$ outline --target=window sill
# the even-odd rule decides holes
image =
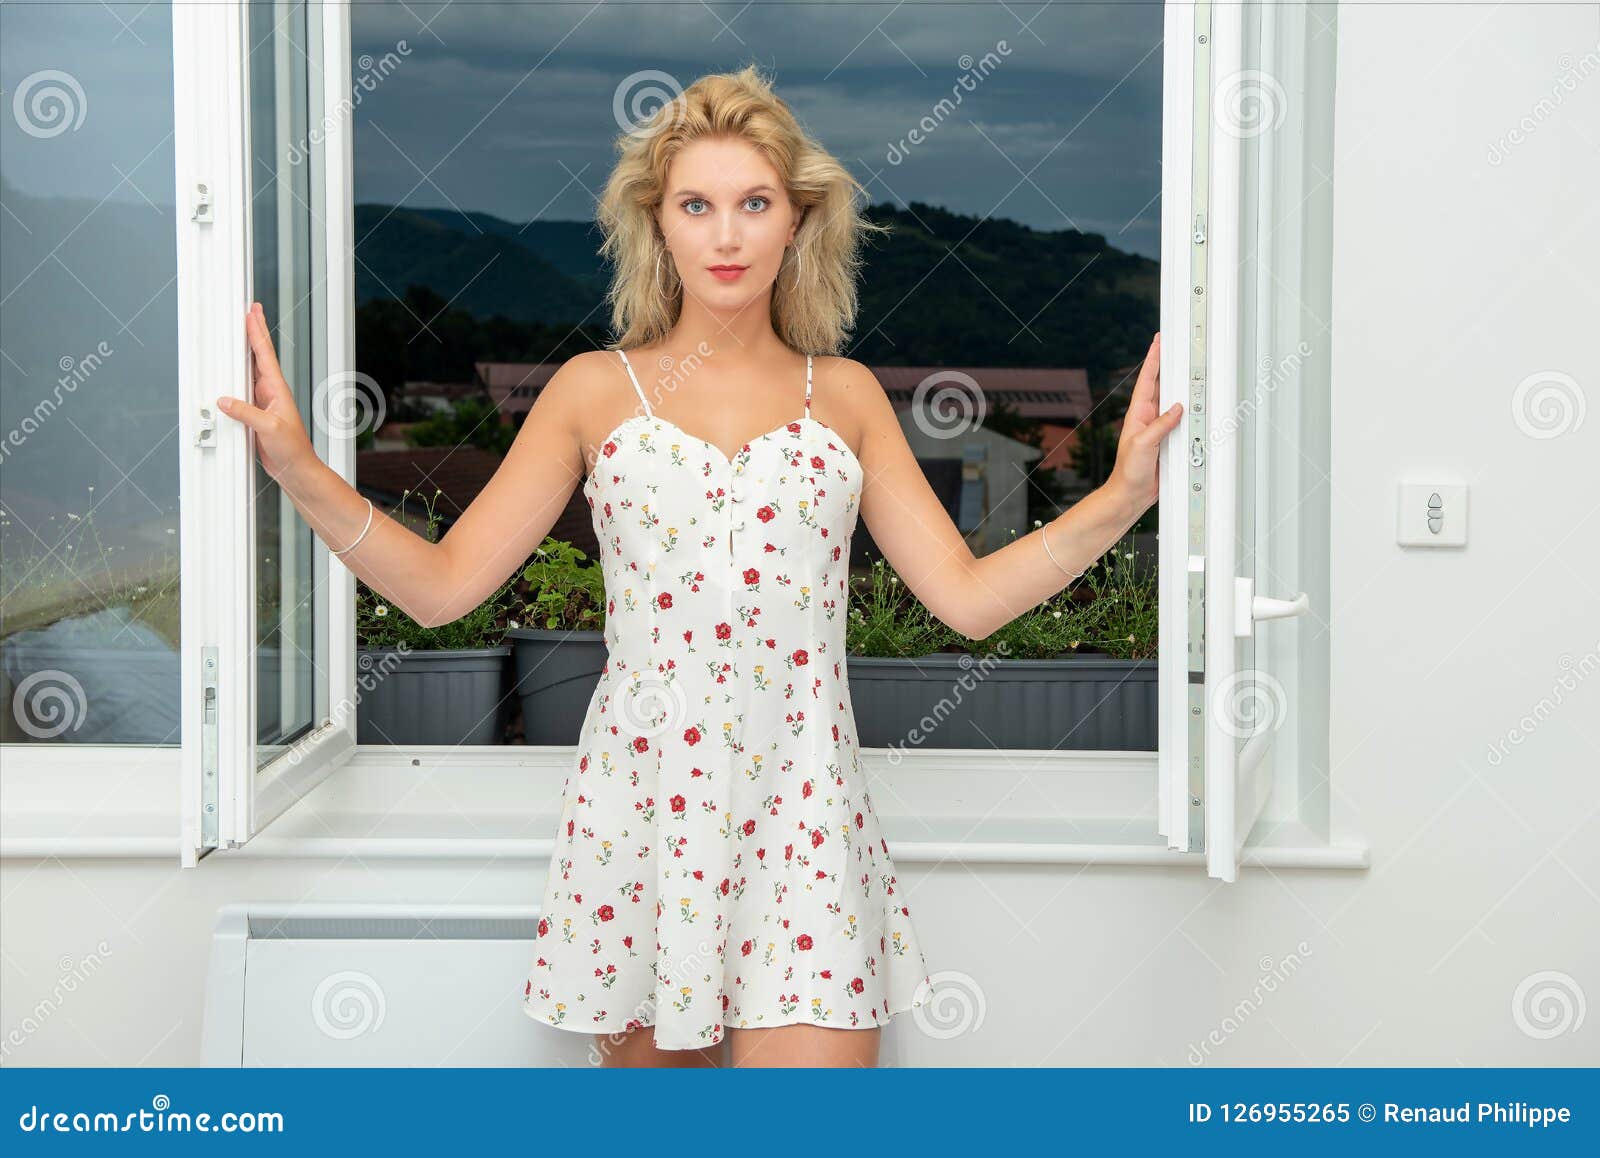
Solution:
[[[1155,754],[1146,752],[863,750],[872,799],[896,864],[1084,864],[1203,867],[1204,854],[1171,852],[1153,828]],[[213,854],[229,858],[413,860],[549,859],[572,747],[427,747],[411,749],[366,746],[273,824],[242,847]],[[52,800],[37,786],[7,776],[0,858],[173,858],[178,856],[177,760],[117,769],[116,795],[92,795],[77,783],[68,799]],[[1365,869],[1369,850],[1358,842],[1328,841],[1296,821],[1274,824],[1268,840],[1247,846],[1244,864],[1274,868]],[[89,814],[67,810],[84,799],[109,800],[113,804]],[[911,811],[908,790],[914,783],[916,810]]]

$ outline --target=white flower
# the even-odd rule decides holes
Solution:
[[[378,617],[386,617],[388,613],[388,606],[379,604],[375,607],[374,612]]]

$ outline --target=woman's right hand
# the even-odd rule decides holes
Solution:
[[[220,396],[217,401],[222,412],[248,426],[255,432],[258,454],[265,470],[276,481],[280,482],[298,466],[315,458],[315,450],[295,402],[292,391],[282,374],[260,304],[253,301],[246,322],[247,337],[252,351],[254,405],[232,396]]]

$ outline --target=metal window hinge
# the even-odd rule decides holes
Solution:
[[[219,844],[219,650],[217,646],[204,646],[202,650],[201,758],[202,768],[201,793],[201,846],[215,849]]]
[[[203,406],[199,408],[199,413],[194,440],[196,446],[204,448],[214,448],[216,444],[216,416],[212,408]]]

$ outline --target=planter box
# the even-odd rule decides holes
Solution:
[[[588,707],[609,654],[602,630],[553,630],[518,628],[506,632],[514,654],[515,689],[521,703],[526,745],[577,745]]]
[[[361,744],[424,745],[500,744],[512,707],[509,661],[511,646],[484,649],[412,650],[405,654],[391,648],[359,648],[357,655],[357,741]]]
[[[847,656],[848,684],[861,746],[908,748],[1111,750],[1157,750],[1157,661],[1080,656],[1036,660],[997,658],[984,663],[977,657],[952,653],[936,653],[916,658]]]

